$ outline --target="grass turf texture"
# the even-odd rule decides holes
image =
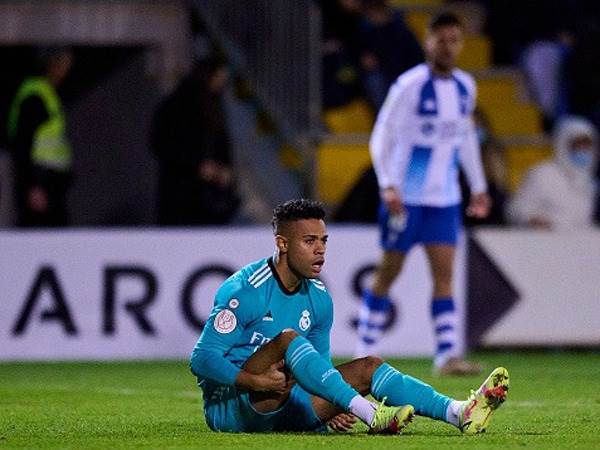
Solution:
[[[354,448],[389,449],[436,448],[441,447],[478,449],[483,448],[600,448],[600,392],[596,384],[600,377],[600,355],[596,353],[577,353],[557,352],[517,353],[487,353],[474,355],[490,368],[504,364],[511,373],[511,387],[508,400],[496,414],[487,433],[476,436],[464,436],[451,426],[420,417],[400,436],[384,436],[328,434],[231,434],[211,432],[204,423],[199,392],[185,362],[69,363],[19,363],[0,364],[0,448],[170,448],[211,449],[215,448],[274,449]],[[436,379],[431,377],[429,360],[409,359],[390,361],[397,367],[432,384],[440,391],[461,399],[481,381],[482,377]]]

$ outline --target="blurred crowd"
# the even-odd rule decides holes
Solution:
[[[570,229],[592,225],[594,214],[600,219],[597,195],[599,173],[597,159],[600,111],[600,8],[597,2],[582,0],[553,0],[541,3],[510,0],[472,0],[447,4],[472,3],[484,12],[483,31],[493,40],[494,64],[521,67],[529,92],[543,114],[544,130],[551,137],[555,157],[530,169],[514,196],[507,189],[504,144],[494,133],[482,111],[477,111],[475,119],[491,196],[495,204],[487,220],[467,223],[500,225],[513,224],[549,229]],[[207,57],[195,63],[190,73],[157,106],[153,116],[149,141],[152,154],[158,164],[158,179],[155,223],[162,225],[189,225],[226,224],[235,221],[241,203],[235,167],[232,161],[232,131],[226,125],[228,112],[224,105],[224,94],[228,84],[229,70],[223,60]],[[1,192],[0,202],[12,196],[18,226],[64,226],[70,223],[66,200],[72,180],[71,151],[66,132],[68,127],[57,90],[72,64],[72,53],[67,49],[46,49],[39,52],[37,71],[24,79],[11,104],[6,126],[14,175],[13,192]],[[390,86],[399,74],[425,60],[420,43],[407,24],[403,12],[383,0],[316,0],[322,9],[323,105],[324,110],[345,105],[357,98],[364,98],[375,113],[381,106]],[[375,221],[378,197],[374,172],[370,169],[361,177],[334,214],[337,221]]]
[[[492,38],[494,63],[501,66],[518,65],[526,76],[531,94],[543,112],[546,130],[550,131],[556,119],[564,114],[579,115],[589,118],[597,129],[600,125],[600,49],[600,4],[590,0],[553,0],[545,2],[522,2],[514,0],[447,1],[448,6],[457,8],[468,2],[483,14],[482,31]],[[376,110],[380,107],[390,84],[404,71],[422,62],[424,57],[420,44],[408,26],[401,10],[392,8],[386,0],[319,0],[323,17],[323,104],[325,108],[340,106],[358,97],[365,97]]]
[[[159,163],[157,219],[159,225],[211,225],[230,223],[239,205],[239,198],[236,192],[231,151],[231,139],[227,129],[223,96],[229,77],[227,66],[218,60],[208,59],[196,64],[189,75],[181,81],[177,88],[160,103],[154,116],[151,135],[151,147]]]
[[[322,9],[323,31],[323,90],[324,94],[323,103],[324,108],[336,106],[346,103],[361,95],[365,95],[374,109],[380,109],[390,86],[399,74],[422,62],[424,58],[423,52],[417,39],[407,26],[400,11],[393,9],[383,0],[321,0],[320,4]]]
[[[597,130],[600,125],[600,46],[600,6],[597,2],[581,0],[553,0],[545,3],[492,0],[446,2],[448,7],[460,8],[467,4],[483,15],[482,31],[492,38],[494,64],[519,67],[524,75],[529,93],[541,111],[544,130],[550,138],[555,159],[532,167],[516,192],[512,196],[508,189],[503,140],[496,137],[483,111],[477,109],[475,118],[482,156],[493,204],[490,216],[482,221],[465,217],[467,225],[515,225],[549,229],[574,229],[600,223],[600,203],[596,188],[600,174],[596,163],[598,147]],[[326,109],[345,105],[357,98],[366,99],[375,113],[380,108],[391,83],[405,70],[423,61],[422,49],[400,10],[392,8],[386,0],[322,0],[321,4],[323,12],[323,104]],[[350,191],[336,212],[338,221],[375,222],[377,215],[376,199],[378,195],[374,170],[369,168]]]

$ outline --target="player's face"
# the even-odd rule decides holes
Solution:
[[[289,230],[287,238],[287,262],[290,269],[297,277],[310,278],[316,278],[320,273],[325,260],[325,254],[327,241],[328,237],[325,224],[323,220],[313,219],[297,220],[289,224]]]
[[[461,28],[457,26],[451,25],[441,27],[433,31],[429,32],[425,41],[425,47],[427,58],[433,65],[435,69],[444,72],[450,71],[455,67],[457,59],[463,47],[463,36]]]

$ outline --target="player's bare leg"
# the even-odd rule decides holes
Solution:
[[[253,374],[261,374],[267,371],[270,367],[283,361],[285,354],[291,342],[298,334],[292,330],[284,330],[276,336],[273,340],[262,346],[244,363],[243,368],[246,371]],[[267,392],[250,392],[250,399],[255,409],[260,412],[267,412],[276,410],[286,401],[289,396],[289,391],[293,385],[293,380],[290,380],[287,391],[283,393]]]
[[[383,297],[388,295],[391,286],[402,269],[405,257],[405,252],[385,250],[382,255],[381,260],[375,271],[371,288],[373,294]]]
[[[359,362],[349,363],[344,370],[350,379],[360,390],[354,389],[339,370],[334,369],[329,362],[321,357],[306,339],[293,330],[284,330],[270,342],[259,349],[245,362],[244,371],[255,374],[262,374],[275,367],[283,369],[283,359],[301,385],[316,398],[327,398],[320,404],[331,404],[328,410],[332,417],[342,411],[350,411],[368,425],[372,433],[400,433],[412,418],[415,409],[411,406],[395,406],[375,405],[362,397],[361,392],[369,392],[372,374],[384,362],[377,358],[366,358]],[[272,393],[251,392],[251,402],[258,412],[268,412],[279,408],[288,398],[294,381],[291,381],[284,392]]]
[[[455,254],[455,247],[450,245],[437,244],[425,245],[426,251],[432,271],[433,279],[434,298],[452,296],[452,290],[453,270]]]
[[[455,253],[455,246],[443,244],[431,244],[425,246],[433,277],[434,288],[432,306],[432,312],[437,343],[436,356],[434,362],[434,373],[441,375],[468,375],[480,373],[482,369],[480,365],[462,358],[456,347],[457,343],[456,316],[453,297],[453,272]]]

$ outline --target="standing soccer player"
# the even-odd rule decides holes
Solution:
[[[364,292],[360,315],[358,356],[375,353],[391,306],[389,289],[401,270],[407,252],[417,243],[423,244],[432,270],[434,286],[431,313],[437,343],[434,361],[434,374],[463,375],[481,372],[480,365],[463,359],[457,344],[457,318],[452,289],[453,268],[457,238],[461,226],[458,164],[463,168],[471,189],[471,197],[467,213],[479,218],[487,216],[490,206],[472,114],[475,106],[476,88],[473,78],[463,71],[455,68],[457,58],[463,46],[463,34],[461,22],[453,14],[443,13],[433,19],[429,26],[425,42],[426,63],[417,66],[401,75],[392,87],[378,116],[370,142],[370,149],[378,180],[382,203],[380,210],[381,243],[383,254],[370,289]]]
[[[304,199],[285,202],[274,209],[273,224],[276,249],[274,255],[246,266],[226,280],[217,292],[213,309],[191,356],[190,367],[203,391],[205,419],[212,430],[234,432],[291,431],[321,431],[327,423],[336,430],[345,431],[352,427],[357,417],[368,426],[372,433],[400,433],[415,413],[453,424],[468,435],[485,431],[491,414],[505,399],[509,382],[507,369],[497,368],[466,401],[454,400],[435,391],[431,386],[398,371],[379,358],[367,357],[333,367],[330,358],[330,334],[333,318],[333,302],[323,283],[317,278],[325,261],[325,253],[328,237],[324,221],[325,212],[319,203]],[[381,402],[377,405],[364,398],[368,393]]]

